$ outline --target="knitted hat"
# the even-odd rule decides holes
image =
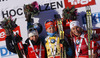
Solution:
[[[70,24],[70,29],[71,29],[75,26],[81,27],[80,26],[80,25],[78,21],[72,21]]]
[[[28,37],[34,36],[35,35],[39,36],[38,31],[36,29],[32,28],[31,27],[28,31]]]

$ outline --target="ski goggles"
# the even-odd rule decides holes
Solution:
[[[32,27],[33,28],[29,28],[28,31],[28,33],[34,31],[36,31],[36,29]]]
[[[44,25],[49,22],[54,22],[53,19],[49,19],[45,21],[44,24]]]

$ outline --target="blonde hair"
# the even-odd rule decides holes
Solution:
[[[74,36],[73,32],[71,30],[70,33],[71,38],[75,37]],[[80,27],[79,26],[80,30],[80,33],[84,32],[82,31],[84,30]]]

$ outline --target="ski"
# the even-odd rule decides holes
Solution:
[[[90,42],[92,38],[92,19],[91,10],[90,6],[86,6],[86,22],[87,28],[88,40],[88,52],[89,58],[93,57],[92,56],[91,53]]]
[[[60,15],[54,15],[57,20],[57,23],[59,35],[60,40],[63,39],[64,39],[64,33],[62,23],[62,19],[61,21]],[[63,46],[63,44],[60,44],[61,52],[61,57],[59,58],[66,58],[66,47]]]

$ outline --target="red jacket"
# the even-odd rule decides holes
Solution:
[[[36,53],[39,57],[40,48],[40,45],[34,45],[34,49],[36,52],[35,53],[30,45],[28,47],[28,53],[27,58],[36,58]],[[45,49],[42,45],[41,49],[42,47],[41,52],[41,58],[45,58]],[[38,51],[36,51],[36,50],[37,50]]]
[[[25,53],[26,56],[26,58],[36,58],[35,52],[33,51],[32,47],[30,46],[30,44],[29,44],[29,39],[26,40],[25,42],[26,44],[23,44],[21,43],[24,46],[22,48],[19,48],[19,50],[23,49]],[[14,49],[14,46],[11,39],[13,38],[11,36],[8,36],[6,37],[6,45],[8,50],[14,53],[17,53],[16,50]],[[31,41],[33,46],[34,46],[34,50],[36,50],[37,49],[36,54],[39,55],[39,51],[40,51],[40,42],[41,42],[40,37],[39,39],[38,42],[35,43],[34,41]],[[48,56],[46,55],[45,47],[43,43],[41,43],[42,44],[41,47],[42,49],[41,49],[41,58],[46,58]],[[20,43],[20,42],[19,43]]]
[[[84,40],[83,38],[82,43],[80,49],[79,57],[89,58],[88,57],[88,46],[86,43],[87,40],[87,43],[88,43],[87,34],[84,34],[84,38],[83,36]],[[97,43],[95,41],[91,40],[90,44],[90,48],[94,50],[94,53],[97,48],[97,45],[94,45]],[[74,36],[73,41],[75,45],[74,46],[75,50],[77,49],[78,50],[79,49],[79,45],[76,44],[76,40],[77,42],[76,37],[77,36]],[[77,38],[81,41],[82,37]],[[76,56],[76,51],[75,52],[75,58]],[[85,39],[86,37],[86,40]],[[95,44],[92,44],[93,43]]]

